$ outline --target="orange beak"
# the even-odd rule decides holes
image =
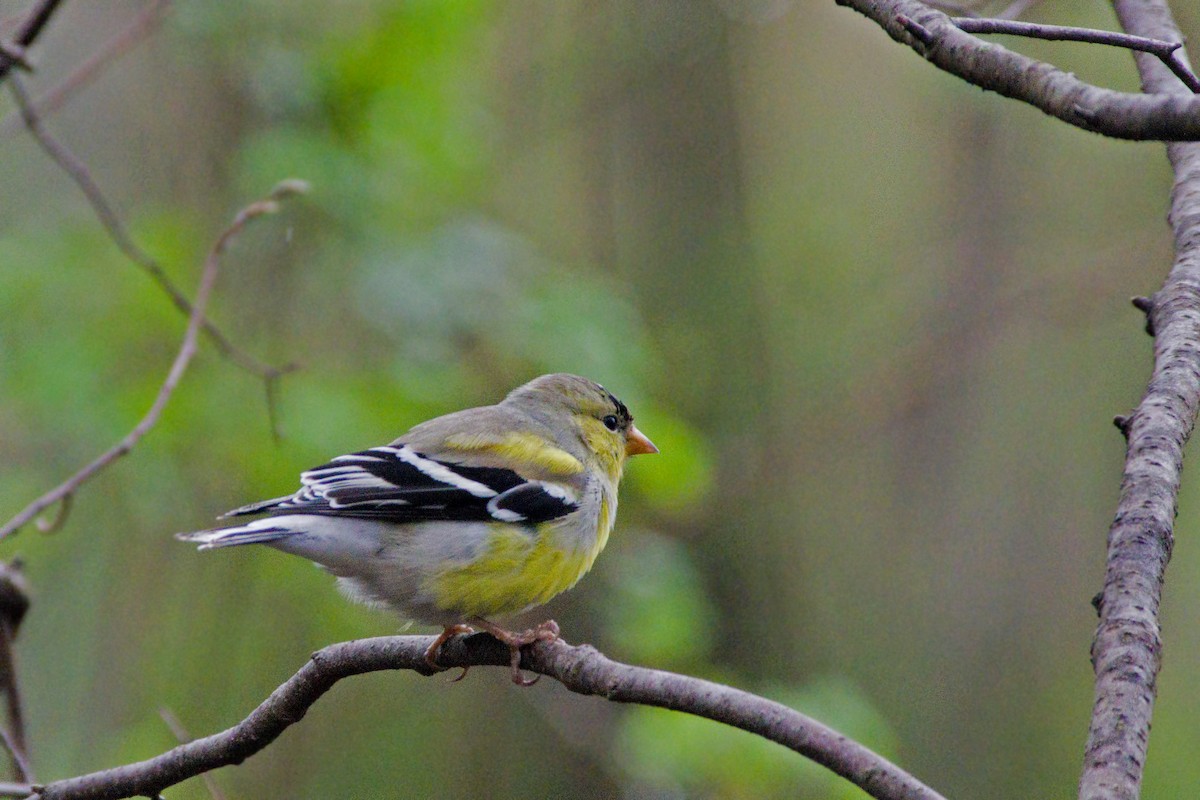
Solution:
[[[627,433],[626,456],[632,456],[642,454],[655,454],[659,453],[659,449],[643,434],[634,426],[631,425]]]

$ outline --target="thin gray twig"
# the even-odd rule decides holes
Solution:
[[[1015,20],[1031,8],[1041,2],[1041,0],[1016,0],[996,15],[998,19]]]
[[[61,484],[31,503],[0,528],[0,540],[26,524],[46,509],[72,495],[78,488],[116,460],[128,453],[155,424],[182,377],[196,351],[199,332],[203,327],[204,314],[218,271],[220,259],[228,244],[250,220],[262,215],[276,212],[281,199],[307,190],[307,185],[300,181],[284,181],[267,198],[253,203],[240,211],[230,226],[220,235],[207,257],[195,301],[181,347],[151,408],[127,436]]]
[[[16,33],[12,42],[0,50],[0,81],[15,67],[26,65],[25,58],[26,51],[42,33],[47,23],[61,4],[61,0],[43,0],[27,14]]]
[[[162,706],[159,710],[159,715],[180,744],[185,744],[194,740],[194,738],[180,720],[169,708]],[[201,776],[210,795],[215,800],[225,800],[224,794],[216,782],[211,772],[205,772]]]
[[[111,65],[158,29],[164,19],[171,0],[152,0],[135,15],[128,25],[109,40],[58,83],[30,104],[36,114],[43,119],[58,110],[82,88],[101,75]],[[0,123],[0,135],[10,135],[22,129],[23,121],[19,111],[11,114]]]
[[[32,768],[23,749],[17,745],[12,734],[0,727],[0,742],[7,751],[12,759],[16,768],[16,779],[23,783],[33,783],[34,779]]]
[[[1079,27],[1052,25],[994,18],[956,17],[951,20],[955,26],[967,33],[978,34],[1005,34],[1052,41],[1071,41],[1120,47],[1135,51],[1150,53],[1158,58],[1194,93],[1200,93],[1200,81],[1177,52],[1183,47],[1182,42],[1162,40],[1116,32]]]
[[[190,317],[195,307],[172,282],[161,265],[132,239],[124,224],[93,177],[86,164],[61,142],[46,130],[22,82],[11,75],[9,85],[25,125],[45,152],[79,187],[102,225],[118,249],[153,280],[181,312]],[[202,328],[221,354],[243,369],[256,375],[264,381],[269,419],[273,436],[278,439],[279,433],[275,401],[275,387],[282,376],[297,369],[299,364],[291,363],[278,367],[262,362],[238,348],[207,318],[201,318]]]

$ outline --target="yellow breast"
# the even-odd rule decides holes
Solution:
[[[486,617],[511,615],[545,603],[558,594],[572,587],[591,567],[606,543],[613,524],[613,505],[606,497],[601,500],[598,521],[590,541],[581,541],[575,536],[568,536],[554,526],[545,526],[536,534],[512,525],[494,524],[483,553],[471,561],[449,563],[428,578],[425,587],[439,608],[469,617],[474,616]]]

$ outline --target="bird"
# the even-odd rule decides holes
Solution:
[[[176,534],[177,539],[197,543],[200,551],[256,543],[309,559],[336,577],[340,589],[353,600],[394,610],[410,621],[443,627],[424,655],[433,670],[442,646],[454,635],[484,630],[509,647],[513,682],[531,686],[519,671],[520,648],[533,642],[557,640],[561,631],[552,619],[518,634],[491,621],[539,607],[578,582],[606,545],[616,519],[619,485],[628,457],[660,451],[634,424],[629,408],[599,383],[573,374],[545,374],[515,388],[497,404],[456,411],[418,424],[387,445],[347,454],[301,473],[299,489],[292,494],[239,507],[222,517],[263,516],[240,525]]]

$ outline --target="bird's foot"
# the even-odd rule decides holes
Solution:
[[[437,663],[437,659],[444,644],[452,637],[459,634],[469,634],[474,632],[473,628],[464,624],[455,624],[444,627],[442,632],[424,652],[424,659],[431,668],[440,671],[444,669]],[[464,667],[459,675],[450,682],[458,682],[466,676],[469,667]]]
[[[493,636],[509,647],[513,683],[522,686],[533,686],[541,677],[536,675],[531,679],[526,681],[520,670],[521,647],[540,641],[554,642],[560,638],[560,628],[554,620],[547,620],[532,628],[519,633],[506,630],[480,617],[474,617],[471,622]]]

